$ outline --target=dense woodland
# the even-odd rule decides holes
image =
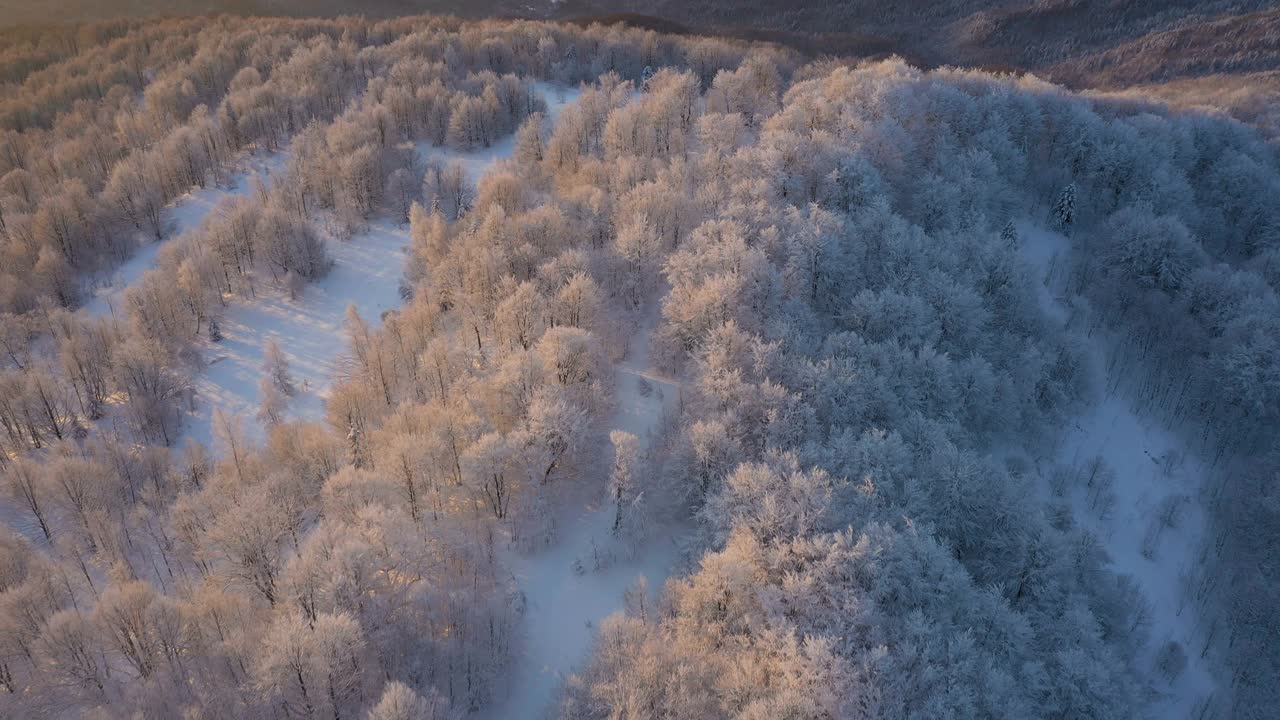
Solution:
[[[624,610],[599,625],[594,650],[559,692],[553,716],[569,718],[1141,718],[1176,686],[1190,655],[1213,668],[1215,690],[1184,708],[1194,718],[1268,718],[1278,699],[1280,572],[1270,560],[1280,539],[1280,157],[1249,127],[1213,116],[1175,113],[1149,101],[1081,97],[1036,79],[881,62],[810,61],[774,46],[610,27],[427,18],[325,21],[217,18],[100,24],[0,47],[0,691],[0,717],[465,718],[500,700],[521,646],[526,612],[506,558],[555,546],[568,499],[593,493],[611,508],[614,556],[646,543],[658,518],[683,532],[685,558],[666,587],[629,591]],[[1209,529],[1182,582],[1198,642],[1188,646],[1148,633],[1148,600],[1060,499],[1066,485],[1084,484],[1102,507],[1115,473],[1098,464],[1085,476],[1039,462],[1103,384],[1085,348],[1103,342],[1114,389],[1170,428],[1212,469],[1199,496]],[[377,318],[348,314],[344,356],[321,423],[288,418],[295,382],[280,348],[268,349],[257,417],[218,414],[212,448],[183,436],[184,417],[204,399],[192,390],[228,303],[273,291],[299,297],[331,268],[328,234],[353,244],[375,219],[406,223],[411,241],[399,308]],[[603,422],[622,399],[612,372],[638,331],[653,324],[654,357],[684,387],[678,411],[647,450]],[[282,171],[218,205],[193,232],[172,233],[167,210],[194,188],[221,184],[251,154],[282,154]],[[1047,311],[1024,253],[1028,223],[1068,237],[1070,251],[1055,260],[1066,318]],[[154,265],[107,316],[79,310],[93,284],[151,242],[164,242]],[[425,159],[419,148],[473,149],[511,141],[512,155],[474,184],[459,165]],[[535,82],[582,90],[553,123]],[[1174,511],[1152,521],[1157,532],[1181,532]]]

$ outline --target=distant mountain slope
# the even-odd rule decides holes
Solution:
[[[1057,78],[1089,83],[1095,86],[1123,86],[1141,82],[1274,70],[1280,67],[1280,6],[1260,12],[1222,17],[1149,33],[1104,49],[1076,56],[1050,66],[1048,74]]]
[[[0,0],[0,26],[100,20],[111,18],[218,13],[305,16],[356,14],[379,17],[421,13],[445,13],[468,17],[498,16],[626,23],[665,32],[696,32],[774,41],[811,53],[878,57],[895,53],[925,67],[948,64],[1030,71],[1071,86],[1115,88],[1211,75],[1280,70],[1280,4],[1272,0],[967,0],[885,2],[878,0],[713,0],[691,3],[680,0],[374,0],[356,3],[349,0],[57,0],[41,4],[23,0]],[[0,51],[8,43],[0,35]]]
[[[809,53],[880,57],[895,53],[920,66],[956,65],[1030,72],[1077,89],[1132,90],[1181,107],[1213,107],[1257,127],[1270,137],[1280,137],[1280,3],[1272,0],[950,0],[939,2],[895,2],[810,0],[782,3],[760,0],[687,3],[670,0],[569,0],[557,6],[557,14],[587,17],[621,8],[668,18],[694,30],[783,43]]]
[[[1277,69],[1280,7],[1268,0],[1014,0],[1007,1],[967,0],[886,3],[869,1],[805,0],[783,3],[767,1],[683,3],[672,0],[571,0],[557,5],[559,15],[615,12],[621,9],[667,18],[700,30],[773,39],[817,52],[896,52],[923,64],[1003,65],[1092,86],[1096,77],[1110,82],[1131,83],[1200,75],[1212,72]]]

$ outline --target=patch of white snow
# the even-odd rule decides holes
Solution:
[[[400,305],[399,284],[406,258],[407,229],[383,221],[346,241],[327,239],[334,266],[326,276],[306,286],[295,301],[277,289],[263,289],[255,300],[234,300],[219,322],[223,340],[217,343],[202,339],[207,367],[196,379],[196,407],[186,420],[186,435],[209,446],[213,438],[213,417],[216,409],[235,417],[252,438],[263,433],[255,418],[260,401],[259,388],[266,344],[274,338],[288,361],[298,393],[290,400],[286,418],[318,420],[324,416],[324,401],[331,386],[335,360],[347,347],[344,323],[347,306],[354,305],[365,320],[375,326],[384,312]]]
[[[1207,523],[1200,495],[1208,471],[1201,459],[1149,412],[1136,412],[1122,391],[1108,390],[1062,434],[1052,464],[1069,468],[1076,482],[1066,483],[1064,492],[1077,523],[1097,537],[1107,551],[1114,571],[1134,577],[1150,605],[1149,639],[1138,655],[1140,667],[1148,670],[1154,687],[1161,693],[1152,708],[1154,717],[1189,717],[1195,705],[1213,693],[1214,681],[1206,661],[1201,656],[1203,641],[1199,636],[1197,612],[1186,580],[1194,574]],[[1069,313],[1060,292],[1060,277],[1071,252],[1069,239],[1030,224],[1019,225],[1025,257],[1038,274],[1042,307],[1049,316],[1065,323]],[[1155,671],[1156,653],[1170,640],[1181,643],[1188,659],[1186,669],[1170,684]],[[1118,385],[1107,375],[1107,334],[1097,330],[1091,337],[1090,359],[1106,389]],[[1100,456],[1116,475],[1108,488],[1088,480],[1094,476],[1090,462]]]

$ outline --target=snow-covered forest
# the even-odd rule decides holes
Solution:
[[[1215,114],[1178,112],[1143,98],[1078,95],[1032,77],[805,57],[778,46],[609,26],[437,18],[302,20],[219,17],[110,23],[3,36],[0,52],[0,717],[454,720],[465,718],[1269,718],[1280,701],[1280,436],[1280,154],[1253,129]]]

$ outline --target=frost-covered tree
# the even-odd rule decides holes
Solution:
[[[546,156],[546,146],[545,127],[547,123],[545,116],[541,113],[533,113],[519,127],[514,138],[515,148],[513,154],[513,158],[520,167],[534,169],[538,168]]]
[[[176,439],[179,425],[178,402],[184,397],[190,382],[172,363],[168,353],[156,343],[136,338],[126,338],[117,344],[112,354],[112,363],[116,386],[126,394],[130,421],[142,436],[168,445]]]
[[[75,698],[80,697],[89,702],[100,699],[108,681],[108,667],[100,646],[97,632],[90,620],[76,610],[66,609],[51,616],[36,641],[33,649],[45,671],[51,674],[50,680],[53,688],[61,688]]]
[[[400,223],[405,223],[409,221],[410,209],[418,199],[419,185],[410,171],[405,168],[398,168],[389,175],[385,184],[388,207]]]
[[[402,682],[390,682],[385,686],[380,701],[369,711],[368,720],[444,720],[449,717],[448,704],[433,691],[424,697]]]
[[[443,167],[431,167],[426,171],[423,182],[423,195],[424,207],[430,210],[441,212],[448,221],[457,220],[469,210],[474,200],[475,191],[467,177],[464,169],[459,163],[452,163]]]
[[[234,505],[222,513],[208,526],[204,540],[212,551],[219,553],[225,560],[225,572],[229,578],[260,594],[262,599],[273,606],[280,600],[278,581],[282,567],[282,544],[287,527],[283,508],[269,497],[265,486],[246,492],[241,501],[245,507],[255,507],[254,512],[242,512]],[[262,503],[261,507],[250,503]]]
[[[278,385],[268,377],[263,377],[259,384],[259,407],[257,413],[257,419],[265,425],[272,426],[281,422],[288,407],[288,395],[281,391]]]
[[[281,612],[272,623],[264,640],[263,653],[256,665],[256,684],[269,699],[292,715],[311,716],[321,712],[340,718],[349,711],[360,690],[360,657],[363,641],[359,624],[347,615],[321,614],[312,625],[308,625],[299,614]]]
[[[612,532],[616,538],[624,532],[624,522],[631,516],[634,504],[640,500],[643,491],[637,486],[636,469],[639,453],[639,442],[635,435],[624,431],[615,430],[610,433],[610,438],[614,451],[614,460],[609,480],[610,486],[609,493],[614,507]]]
[[[293,396],[296,392],[296,386],[290,367],[289,362],[278,342],[275,338],[268,338],[263,347],[263,361],[262,368],[265,378],[281,393],[286,396]]]

